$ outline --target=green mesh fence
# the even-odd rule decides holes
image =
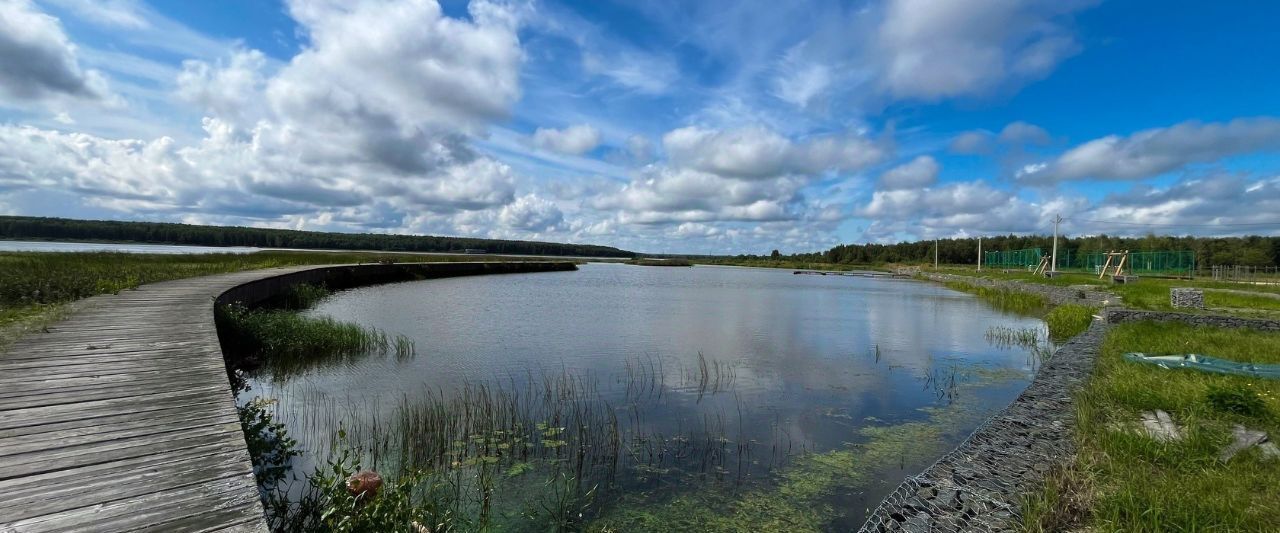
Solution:
[[[1143,252],[1129,252],[1124,267],[1125,272],[1135,274],[1168,274],[1189,275],[1195,271],[1195,262],[1194,251],[1145,251]],[[1095,252],[1080,255],[1083,259],[1081,266],[1086,271],[1098,272],[1106,262],[1108,256],[1103,252]],[[1119,256],[1112,260],[1112,268],[1118,262]]]
[[[1028,248],[1028,249],[1005,251],[989,251],[984,253],[984,265],[993,268],[1021,268],[1034,267],[1038,265],[1043,255],[1041,248]]]

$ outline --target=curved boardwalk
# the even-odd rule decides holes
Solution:
[[[261,504],[226,373],[213,319],[214,299],[237,286],[283,274],[301,273],[298,278],[315,278],[320,272],[406,270],[398,266],[372,265],[364,267],[299,267],[243,272],[144,285],[138,289],[81,300],[70,318],[19,340],[0,359],[0,533],[51,531],[266,531]],[[440,275],[460,275],[458,263],[441,269]],[[279,278],[255,286],[280,285]],[[535,265],[530,270],[566,269]],[[496,270],[485,266],[473,274]]]

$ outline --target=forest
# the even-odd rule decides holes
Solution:
[[[131,242],[138,243],[209,246],[240,246],[244,247],[461,253],[465,250],[483,250],[487,253],[561,256],[634,257],[632,252],[606,246],[524,241],[434,236],[326,232],[240,227],[209,226],[173,223],[82,220],[64,218],[0,216],[0,239]]]
[[[1153,234],[1138,238],[1102,235],[1083,237],[1060,237],[1059,242],[1059,254],[1079,254],[1110,251],[1193,251],[1198,269],[1218,265],[1236,265],[1262,267],[1280,265],[1280,237],[1249,236],[1239,237],[1221,237],[1161,236]],[[934,261],[935,240],[888,244],[846,244],[836,246],[824,252],[796,254],[774,258],[798,261],[870,265],[890,263],[917,263]],[[978,247],[977,238],[961,238],[938,240],[938,261],[943,264],[976,264]],[[1040,247],[1046,255],[1051,251],[1053,241],[1051,236],[1037,235],[1020,236],[1008,235],[982,238],[983,251],[1002,251]],[[741,255],[740,260],[767,260],[771,255]]]

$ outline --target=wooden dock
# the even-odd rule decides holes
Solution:
[[[84,300],[67,320],[49,326],[47,333],[32,333],[20,339],[0,358],[0,532],[75,531],[267,531],[266,525],[213,320],[213,299],[233,286],[308,267],[229,274],[144,285],[138,289]]]
[[[390,281],[466,275],[576,270],[572,262],[527,262],[497,263],[418,263],[291,267],[235,273],[157,283],[111,295],[97,296],[76,302],[68,319],[21,338],[0,357],[0,533],[154,531],[267,531],[257,487],[230,386],[214,322],[215,299],[256,303],[295,283],[309,282],[344,288]]]

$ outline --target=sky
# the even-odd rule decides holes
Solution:
[[[0,214],[179,222],[335,231],[450,235],[603,244],[641,252],[722,254],[820,251],[837,244],[1051,232],[1059,214],[1063,234],[1280,235],[1280,3],[1057,0],[687,1],[219,0],[0,0]]]

